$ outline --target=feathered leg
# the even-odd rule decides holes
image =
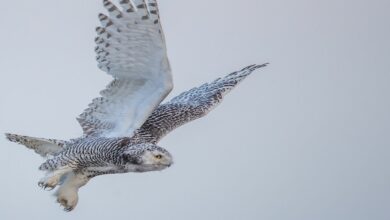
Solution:
[[[89,178],[85,175],[77,173],[71,172],[67,174],[63,183],[59,188],[55,194],[57,198],[57,202],[61,204],[63,206],[65,211],[72,211],[76,206],[78,202],[78,192],[79,188],[85,185],[89,180]]]

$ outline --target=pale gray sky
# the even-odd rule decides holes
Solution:
[[[252,75],[226,98],[224,103],[206,117],[180,128],[165,138],[160,144],[173,154],[176,164],[163,172],[104,176],[96,178],[80,191],[80,200],[77,209],[71,213],[64,213],[49,192],[42,191],[36,184],[43,174],[36,170],[42,160],[31,151],[0,138],[2,176],[0,184],[0,219],[112,219],[163,220],[186,219],[305,220],[390,219],[390,86],[390,2],[386,0],[242,0],[238,1],[224,0],[160,0],[160,9],[175,81],[173,95],[253,63],[271,62],[270,66]],[[97,14],[103,10],[100,0],[69,0],[63,1],[41,0],[1,1],[0,14],[1,35],[0,133],[11,132],[41,137],[66,138],[76,137],[82,133],[75,118],[109,81],[110,77],[97,69],[93,51]]]

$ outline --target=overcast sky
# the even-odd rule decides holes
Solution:
[[[204,118],[187,125],[170,134],[160,144],[171,152],[175,160],[174,166],[164,171],[140,174],[108,175],[95,178],[80,190],[79,204],[74,212],[66,213],[61,210],[51,192],[42,191],[36,184],[43,174],[37,168],[43,160],[31,151],[0,138],[0,166],[2,170],[0,185],[0,219],[77,219],[198,220],[202,219],[247,220],[325,220],[366,219],[390,220],[390,40],[390,2],[386,0],[236,0],[160,0],[161,17],[166,36],[169,56],[173,69],[175,88],[170,97],[188,89],[254,63],[271,62],[270,66],[256,72],[231,93],[220,106]],[[34,0],[3,1],[0,8],[0,60],[1,68],[0,91],[0,133],[9,132],[41,137],[65,139],[80,136],[81,130],[75,118],[110,80],[96,65],[94,50],[95,27],[98,23],[97,14],[103,10],[101,0]]]

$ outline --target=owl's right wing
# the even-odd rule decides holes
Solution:
[[[222,78],[220,78],[210,83],[203,84],[202,86],[194,88],[179,95],[168,102],[159,106],[149,117],[142,127],[138,130],[133,138],[138,141],[156,143],[163,137],[171,131],[178,127],[196,119],[200,118],[204,116],[219,104],[221,103],[225,95],[255,70],[262,67],[265,67],[268,63],[260,65],[251,65],[239,71],[230,74]]]

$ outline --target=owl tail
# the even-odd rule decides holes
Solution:
[[[66,147],[67,143],[66,141],[51,139],[38,138],[13,134],[6,133],[5,135],[6,137],[9,141],[24,145],[28,148],[34,150],[35,152],[43,157],[47,156],[52,155],[61,151]]]

